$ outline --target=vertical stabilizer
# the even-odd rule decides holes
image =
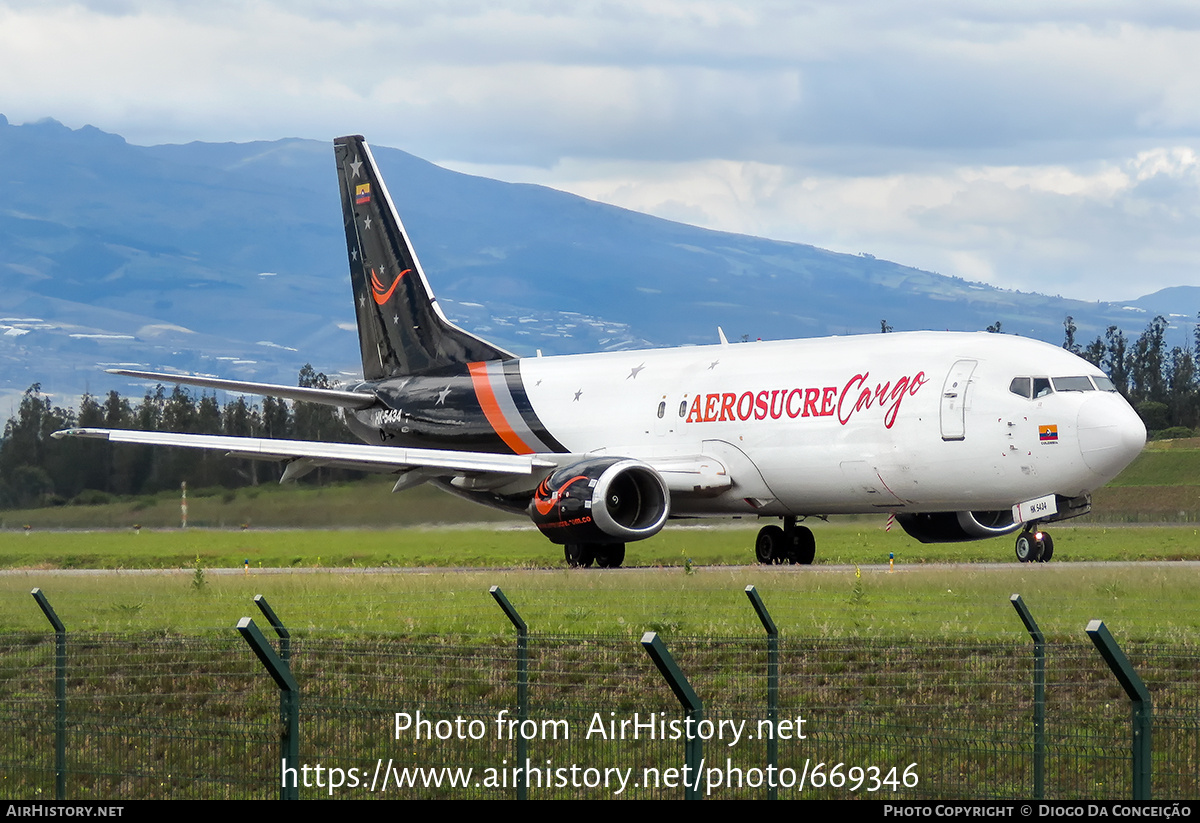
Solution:
[[[365,380],[374,380],[429,372],[472,362],[506,359],[514,356],[455,326],[444,316],[434,297],[368,147],[362,136],[345,136],[334,141],[361,352]]]

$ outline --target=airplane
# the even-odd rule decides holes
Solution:
[[[221,450],[235,457],[284,461],[283,483],[323,465],[394,474],[396,492],[427,482],[470,500],[528,516],[573,566],[621,567],[627,544],[657,535],[669,518],[749,516],[779,520],[759,530],[753,551],[760,564],[812,564],[816,542],[804,519],[840,514],[887,513],[919,542],[960,542],[1018,533],[1014,551],[1021,562],[1050,561],[1054,542],[1042,525],[1089,512],[1092,492],[1113,478],[1139,454],[1147,435],[1142,421],[1101,370],[1062,348],[1015,336],[989,333],[917,332],[730,344],[719,329],[719,345],[521,358],[451,323],[439,306],[365,140],[355,134],[334,141],[364,379],[342,389],[309,388],[120,369],[110,373],[150,380],[338,406],[359,444],[79,428],[54,433],[135,443]]]

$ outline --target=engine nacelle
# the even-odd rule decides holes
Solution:
[[[1006,535],[1019,529],[1023,524],[1013,519],[1011,510],[993,511],[968,511],[925,513],[902,513],[896,515],[896,520],[910,536],[923,543],[942,543],[971,541]]]
[[[529,516],[547,538],[556,543],[624,543],[648,538],[658,533],[668,517],[670,500],[665,481],[652,467],[635,460],[624,458],[595,458],[557,470],[539,485],[528,507]]]

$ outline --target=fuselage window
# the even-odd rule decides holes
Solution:
[[[657,416],[660,420],[664,417],[666,404],[664,400],[658,405]]]
[[[678,415],[681,419],[686,416],[688,405],[686,400],[681,401],[679,408]]]
[[[1094,389],[1091,382],[1087,376],[1072,376],[1070,377],[1055,377],[1052,379],[1055,390],[1059,392],[1076,391],[1093,391]]]
[[[1009,390],[1012,393],[1027,399],[1031,397],[1031,378],[1027,377],[1017,377],[1012,380]]]
[[[1033,377],[1033,398],[1039,398],[1054,392],[1049,378],[1045,377]]]

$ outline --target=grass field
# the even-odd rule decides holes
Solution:
[[[1073,568],[1073,561],[1200,560],[1200,525],[1079,525],[1103,515],[1118,520],[1193,520],[1200,509],[1200,440],[1154,443],[1117,481],[1097,495],[1097,516],[1054,527],[1055,561],[1030,568],[1014,563],[1011,537],[972,543],[923,546],[875,517],[810,522],[818,539],[817,567],[725,569],[750,562],[756,520],[709,526],[670,526],[654,539],[628,545],[627,564],[655,571],[565,571],[560,547],[549,543],[523,518],[502,515],[424,487],[393,496],[386,478],[327,488],[267,487],[236,492],[192,491],[189,522],[224,527],[179,529],[176,493],[100,506],[0,513],[0,568],[29,570],[0,579],[0,631],[44,628],[27,592],[37,584],[49,593],[69,625],[95,630],[180,631],[227,627],[252,608],[249,597],[261,591],[293,618],[297,629],[320,631],[465,632],[504,633],[508,628],[485,590],[497,583],[533,612],[526,617],[537,630],[638,633],[648,627],[682,633],[758,632],[741,590],[753,582],[794,631],[818,634],[950,635],[990,637],[1019,629],[1007,597],[1021,591],[1036,612],[1044,608],[1047,630],[1074,633],[1090,618],[1116,619],[1131,636],[1192,644],[1200,638],[1193,600],[1197,571],[1189,567]],[[184,573],[86,578],[41,574],[42,569],[185,569]],[[821,571],[821,566],[886,564],[890,552],[896,556],[898,573]],[[354,575],[328,569],[419,566],[425,573]],[[949,569],[940,563],[1011,563],[1007,569]],[[493,522],[473,528],[414,527],[418,524],[477,522],[485,517]],[[271,566],[325,572],[296,575],[254,574]],[[505,570],[446,574],[445,567],[488,567]],[[212,569],[240,569],[248,560],[250,575],[216,575]],[[1128,503],[1128,508],[1104,504],[1105,496]],[[268,523],[293,524],[290,530],[263,528]],[[354,530],[328,527],[356,523]]]
[[[331,527],[384,528],[428,524],[499,522],[525,523],[529,520],[464,501],[430,486],[420,486],[395,495],[390,492],[395,478],[370,477],[358,482],[319,487],[274,484],[236,490],[214,488],[188,490],[189,524],[193,526],[236,529],[244,525],[257,528],[327,528]],[[26,524],[38,528],[129,528],[137,524],[150,528],[176,527],[180,525],[180,491],[173,490],[101,505],[76,506],[0,511],[0,529],[22,529]]]
[[[1093,513],[1078,522],[1200,522],[1200,438],[1149,442],[1142,454],[1116,479],[1093,495]]]
[[[756,585],[784,631],[809,637],[853,636],[995,638],[1023,631],[1007,598],[1021,592],[1047,632],[1077,636],[1090,618],[1104,619],[1118,636],[1186,644],[1200,643],[1200,612],[1193,607],[1200,569],[1190,564],[1086,566],[1057,561],[1029,566],[1010,560],[1008,541],[985,541],[1008,567],[970,567],[908,561],[902,547],[929,548],[881,531],[827,526],[818,535],[827,558],[871,567],[722,567],[706,558],[745,553],[752,530],[679,530],[657,540],[667,563],[660,568],[613,570],[519,569],[522,550],[538,565],[554,565],[538,534],[449,530],[377,532],[87,534],[105,542],[146,545],[177,540],[189,551],[203,551],[215,541],[256,541],[264,538],[303,559],[296,565],[311,573],[277,574],[257,570],[217,574],[210,563],[155,573],[69,574],[34,568],[0,575],[0,631],[42,630],[47,626],[28,591],[41,586],[69,627],[79,630],[137,632],[230,630],[240,616],[258,614],[250,599],[261,592],[296,630],[325,633],[502,634],[512,631],[486,590],[500,584],[535,631],[640,635],[647,628],[670,634],[755,634],[760,630],[744,594],[745,585]],[[412,540],[414,556],[440,549],[439,559],[469,557],[488,537],[513,543],[488,559],[510,568],[462,572],[431,568],[415,572],[362,574],[313,567],[378,550],[395,559]],[[1152,546],[1172,543],[1200,553],[1200,540],[1192,528],[1126,528],[1058,530],[1066,558],[1083,551],[1106,553],[1111,558],[1130,551],[1152,554]],[[13,543],[35,547],[85,535],[47,534],[4,536],[4,556]],[[884,564],[889,544],[901,557],[894,574]]]
[[[247,560],[252,568],[442,567],[558,568],[564,564],[562,548],[545,540],[531,525],[496,528],[420,528],[377,530],[157,530],[0,532],[0,568],[134,569],[241,568]],[[848,522],[812,523],[818,547],[817,563],[886,564],[890,552],[903,564],[958,562],[1013,562],[1012,536],[968,543],[921,545],[895,527],[888,533],[882,517]],[[1200,525],[1196,526],[1059,526],[1051,529],[1055,542],[1054,563],[1088,560],[1200,560]],[[744,565],[753,561],[752,549],[758,522],[709,526],[671,526],[652,539],[627,545],[626,566]]]

